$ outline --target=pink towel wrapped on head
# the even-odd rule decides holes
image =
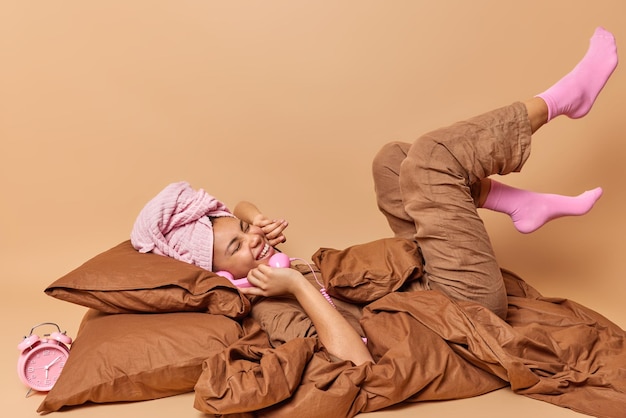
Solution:
[[[138,216],[131,232],[131,241],[134,248],[143,253],[152,252],[156,254],[168,256],[212,271],[213,243],[213,232],[212,223],[209,217],[233,216],[226,206],[221,202],[201,189],[194,191],[187,182],[177,182],[167,186],[160,193],[147,203]]]

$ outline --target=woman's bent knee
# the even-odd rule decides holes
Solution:
[[[398,177],[400,164],[406,157],[410,144],[397,141],[390,142],[382,146],[375,156],[372,163],[372,170],[375,181],[378,178],[387,176],[391,173]]]

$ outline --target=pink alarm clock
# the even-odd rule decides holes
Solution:
[[[17,366],[18,375],[21,381],[32,390],[43,392],[49,391],[54,385],[58,379],[69,356],[69,350],[68,345],[72,342],[71,338],[61,331],[58,325],[53,323],[42,323],[32,328],[28,336],[24,337],[24,340],[18,344],[18,349],[20,353]],[[45,325],[51,325],[56,327],[57,331],[50,334],[45,334],[42,338],[32,333],[36,328]]]
[[[290,267],[291,263],[291,259],[287,255],[283,253],[276,253],[269,259],[268,264],[269,266],[277,268],[283,268]],[[237,279],[235,279],[231,273],[227,271],[217,271],[216,274],[226,278],[232,282],[236,287],[240,288],[249,287],[253,287],[248,281],[246,277]]]

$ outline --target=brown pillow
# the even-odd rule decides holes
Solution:
[[[108,313],[126,313],[149,312],[155,313],[189,311],[198,311],[225,315],[235,318],[244,317],[249,311],[251,303],[227,280],[202,268],[164,256],[140,253],[134,249],[128,240],[94,257],[76,269],[57,280],[44,290],[47,294],[56,298]]]
[[[39,407],[38,412],[43,413],[56,411],[65,406],[79,405],[88,402],[102,403],[107,402],[149,400],[192,391],[202,371],[202,362],[213,353],[222,350],[239,339],[242,333],[239,323],[224,316],[193,312],[154,314],[106,314],[90,309],[84,317],[70,352],[69,358],[60,377]]]
[[[407,283],[421,278],[423,271],[422,255],[416,241],[400,238],[386,238],[367,243],[355,245],[342,250],[327,248],[321,248],[312,256],[312,260],[320,270],[329,294],[354,303],[366,303],[376,300],[389,293],[399,290]]]

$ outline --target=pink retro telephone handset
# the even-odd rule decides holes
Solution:
[[[286,268],[291,266],[291,261],[300,260],[307,264],[312,273],[315,280],[320,287],[320,292],[329,303],[335,308],[335,305],[322,283],[318,279],[312,266],[307,262],[301,259],[288,257],[285,253],[277,253],[269,258],[268,264],[270,267],[281,268]],[[228,279],[238,288],[253,287],[248,281],[246,277],[238,279],[235,279],[231,273],[227,271],[218,271],[216,274]]]
[[[290,267],[292,259],[289,258],[286,254],[282,253],[275,253],[269,260],[268,265],[271,267],[281,268],[285,268]],[[248,281],[246,277],[238,279],[235,279],[231,273],[227,271],[217,271],[216,274],[226,278],[232,283],[239,288],[252,287],[252,285]]]

